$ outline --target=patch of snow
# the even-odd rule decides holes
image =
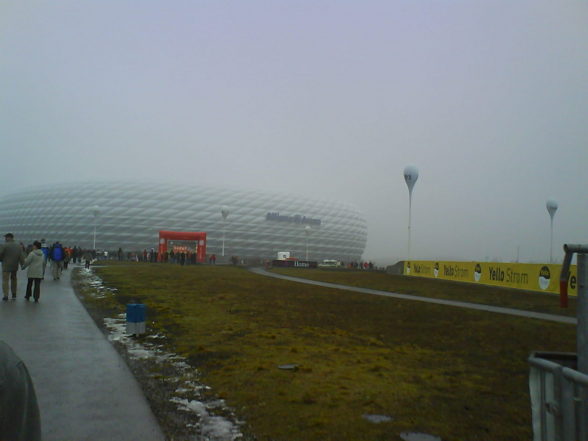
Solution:
[[[370,422],[378,424],[380,423],[392,421],[392,417],[387,415],[369,414],[363,414],[362,417],[363,418]]]
[[[212,441],[232,441],[243,436],[237,427],[230,421],[223,417],[210,415],[205,404],[199,401],[194,400],[190,400],[174,397],[170,401],[179,405],[180,409],[196,413],[200,419],[200,429],[202,434]]]
[[[184,398],[173,397],[170,401],[176,404],[178,404],[180,409],[193,412],[197,414],[201,417],[205,417],[209,416],[208,412],[205,405],[201,401],[182,399]]]
[[[443,440],[439,437],[432,435],[424,433],[416,432],[404,432],[400,434],[400,436],[404,441],[441,441]]]

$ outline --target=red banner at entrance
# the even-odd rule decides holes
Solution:
[[[206,241],[207,233],[203,232],[185,232],[167,231],[163,230],[159,232],[159,259],[160,261],[167,251],[168,247],[168,240],[177,240],[196,241],[196,254],[197,252],[196,261],[199,263],[204,263],[206,259]]]

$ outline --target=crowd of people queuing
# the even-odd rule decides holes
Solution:
[[[365,262],[361,261],[359,262],[351,262],[347,264],[346,268],[351,269],[355,269],[372,270],[376,267],[374,265],[371,261]],[[344,264],[341,265],[345,266]]]
[[[194,251],[185,247],[177,247],[179,248],[169,250],[162,254],[153,248],[149,249],[145,249],[141,252],[125,252],[120,248],[115,254],[117,260],[121,261],[125,260],[132,261],[156,263],[154,262],[171,263],[182,265],[194,264],[199,263],[197,252]],[[211,265],[216,263],[216,254],[212,254],[206,257]],[[108,258],[110,254],[105,251],[104,258]],[[104,256],[98,256],[99,259]]]

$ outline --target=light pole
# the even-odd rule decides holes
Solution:
[[[546,203],[546,207],[548,212],[550,216],[550,263],[553,263],[553,222],[554,216],[558,208],[558,206],[557,202],[552,199],[548,199]]]
[[[306,261],[310,260],[309,259],[309,254],[308,243],[309,235],[311,234],[312,230],[312,228],[308,225],[306,225],[304,229],[305,234],[306,238]]]
[[[100,213],[100,207],[96,204],[92,209],[93,214],[94,218],[94,225],[93,244],[93,250],[96,250],[96,240],[97,224],[97,220],[98,216]]]
[[[223,220],[223,226],[222,247],[222,255],[224,258],[225,254],[225,240],[226,224],[226,220],[229,214],[229,210],[227,206],[223,206],[222,208],[221,206],[221,213]]]
[[[411,257],[411,217],[412,195],[412,191],[415,184],[419,176],[417,167],[412,166],[407,166],[404,170],[404,175],[405,181],[408,187],[409,193],[409,207],[408,230],[408,249],[407,260],[409,261]]]

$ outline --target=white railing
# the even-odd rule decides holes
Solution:
[[[535,352],[529,357],[530,371],[530,377],[529,381],[533,422],[533,441],[588,441],[588,376],[575,370],[577,362],[576,354],[564,353],[547,353]]]

